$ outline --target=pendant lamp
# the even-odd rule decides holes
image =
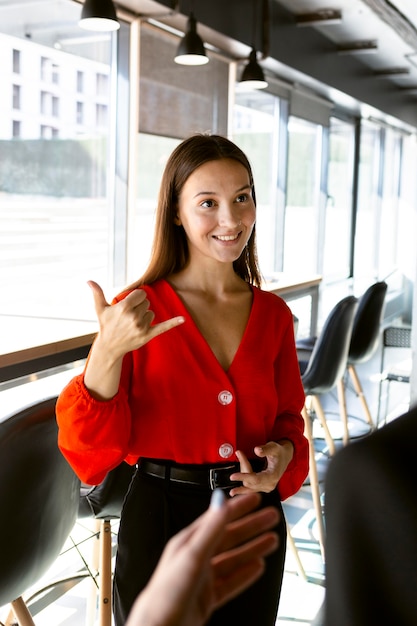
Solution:
[[[79,26],[85,30],[105,32],[108,31],[114,31],[120,28],[120,25],[117,18],[115,7],[112,0],[85,0],[82,10]]]
[[[203,42],[197,32],[197,24],[193,13],[191,11],[187,24],[187,30],[178,47],[177,54],[174,59],[176,63],[184,65],[202,65],[208,63],[209,59],[206,54]]]
[[[257,0],[253,0],[252,42],[252,49],[250,53],[247,65],[244,68],[239,82],[251,89],[265,89],[268,85],[262,67],[258,64],[256,46],[255,47],[257,24]],[[265,49],[266,47],[265,42],[266,38],[265,33],[265,28],[269,28],[269,20],[266,19],[268,2],[264,2],[263,16],[264,22],[262,32],[264,58],[266,55]]]

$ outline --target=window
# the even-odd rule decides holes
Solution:
[[[11,71],[8,88],[14,97],[1,111],[8,123],[0,126],[0,185],[4,210],[0,212],[0,287],[3,294],[0,305],[4,333],[0,353],[7,353],[91,332],[96,328],[96,316],[86,281],[90,278],[100,282],[110,298],[113,287],[113,245],[115,197],[111,194],[114,171],[109,153],[116,143],[110,140],[117,123],[110,90],[117,91],[119,84],[112,54],[119,44],[129,49],[129,27],[123,22],[117,35],[103,33],[98,40],[78,28],[80,5],[69,0],[52,0],[46,4],[29,3],[27,12],[11,12],[17,23],[7,25],[11,32],[23,32],[24,21],[48,23],[48,37],[35,30],[31,39],[5,36],[1,46],[9,45],[10,57],[20,64],[19,85],[14,84]],[[95,117],[97,99],[94,88],[83,95],[84,113],[79,107],[80,98],[77,89],[84,86],[84,77],[89,77],[93,85],[96,74],[104,76],[100,98],[109,115],[101,117],[99,129]],[[117,209],[125,211],[122,182],[117,187]],[[76,109],[87,123],[81,136],[74,118]],[[122,121],[128,119],[124,100],[118,107]],[[117,164],[122,179],[126,180],[126,166],[120,160]],[[118,127],[118,142],[126,141],[125,129]],[[79,44],[80,37],[85,37],[85,43]],[[120,66],[125,72],[126,68],[121,60]],[[60,47],[53,46],[59,39]]]
[[[13,120],[12,123],[12,137],[15,138],[20,138],[21,136],[21,122],[17,120]]]
[[[12,59],[13,73],[18,74],[20,74],[21,68],[21,54],[20,50],[16,49],[13,49],[12,54]]]
[[[81,126],[84,122],[84,106],[83,102],[77,101],[76,104],[76,123]]]
[[[135,175],[134,179],[136,203],[128,218],[128,261],[127,274],[129,283],[139,277],[146,268],[149,258],[153,234],[154,215],[162,172],[168,157],[179,141],[194,132],[210,131],[227,134],[229,64],[208,52],[211,63],[197,68],[178,65],[173,61],[179,39],[143,23],[140,35],[140,69],[139,106],[140,116],[136,150]]]
[[[40,59],[40,75],[41,81],[47,82],[49,81],[50,71],[50,59],[43,56]]]
[[[78,93],[83,93],[84,89],[84,74],[82,71],[78,70],[77,69],[76,75],[76,79],[77,85],[76,89]]]
[[[53,84],[59,84],[59,68],[57,64],[52,63],[51,66],[51,80]]]
[[[45,116],[50,114],[51,104],[51,94],[47,92],[43,91],[41,91],[40,96],[40,110],[41,114]]]
[[[109,78],[107,74],[98,73],[96,77],[96,92],[97,96],[106,96],[108,93],[109,82]]]
[[[364,122],[361,129],[359,175],[358,205],[356,219],[354,262],[354,273],[357,278],[374,280],[377,276],[377,258],[376,243],[379,239],[380,217],[381,184],[380,171],[382,154],[381,149],[381,130],[377,125],[370,122]]]
[[[107,125],[108,121],[108,106],[106,105],[100,104],[96,104],[96,123],[97,127],[104,127]]]
[[[355,142],[355,129],[354,124],[332,117],[330,123],[328,175],[325,221],[324,246],[322,272],[326,283],[337,280],[349,278],[351,265],[351,238],[353,195],[354,152]]]
[[[253,171],[255,185],[257,205],[256,233],[259,262],[261,270],[266,277],[281,268],[281,259],[279,253],[280,226],[281,222],[279,217],[283,207],[280,203],[280,196],[277,184],[278,157],[279,153],[280,99],[271,93],[260,91],[245,92],[237,90],[235,96],[233,139],[249,158]]]
[[[56,96],[52,96],[52,116],[55,117],[59,117],[60,112],[59,107],[59,98]]]
[[[20,110],[21,106],[21,86],[19,85],[14,84],[13,87],[13,109],[18,110]]]
[[[288,159],[287,196],[285,216],[285,223],[284,270],[290,274],[302,269],[306,273],[318,273],[319,245],[319,220],[321,165],[322,127],[306,120],[292,116],[289,121],[288,130],[289,138]]]

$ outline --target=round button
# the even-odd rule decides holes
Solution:
[[[233,396],[231,392],[227,390],[222,390],[218,395],[218,400],[220,404],[225,405],[229,405],[233,400]]]
[[[219,455],[223,458],[228,458],[233,454],[234,450],[232,445],[228,443],[223,443],[219,448]]]

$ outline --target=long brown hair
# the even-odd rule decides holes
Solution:
[[[185,140],[175,148],[168,160],[162,177],[156,213],[156,219],[153,244],[149,265],[143,276],[129,288],[150,284],[173,273],[178,272],[185,267],[189,259],[188,245],[185,233],[182,227],[174,224],[180,193],[189,176],[200,166],[210,161],[225,159],[234,159],[243,165],[248,172],[255,206],[256,202],[252,171],[249,161],[244,152],[224,136],[204,134],[196,134]],[[236,274],[246,281],[257,286],[261,285],[261,278],[256,251],[255,225],[250,237],[241,255],[233,264]]]

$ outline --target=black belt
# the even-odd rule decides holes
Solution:
[[[201,466],[185,465],[147,459],[140,459],[138,463],[138,468],[144,473],[154,477],[167,479],[175,482],[198,486],[206,487],[213,490],[217,488],[224,489],[230,489],[235,486],[242,486],[242,481],[231,481],[230,476],[236,472],[240,472],[240,467],[239,463],[235,463],[227,465],[210,466],[206,465]],[[257,459],[251,463],[255,471],[261,471],[265,463]]]

